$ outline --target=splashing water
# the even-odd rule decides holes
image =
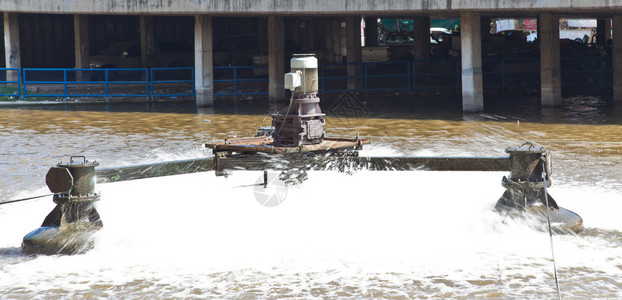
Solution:
[[[254,184],[264,175],[260,172],[237,171],[225,179],[210,172],[138,180],[98,185],[103,197],[97,205],[104,222],[94,250],[79,256],[23,256],[19,247],[24,235],[37,227],[54,205],[48,198],[0,206],[0,298],[312,298],[479,298],[546,299],[556,297],[548,234],[522,221],[503,218],[491,210],[503,191],[500,182],[506,172],[383,172],[359,171],[352,174],[312,171],[304,183],[288,187],[284,201],[276,207],[265,207],[256,201]],[[577,235],[554,235],[555,251],[562,296],[575,299],[622,298],[622,227],[618,215],[622,208],[617,145],[600,145],[593,147],[550,143],[556,163],[552,186],[549,191],[561,205],[582,215],[587,230]],[[185,158],[207,155],[198,143],[230,134],[231,116],[209,115],[211,128],[189,129],[188,124],[204,121],[205,116],[185,115],[138,116],[144,123],[133,121],[138,115],[96,115],[93,122],[114,116],[112,123],[99,123],[100,130],[89,129],[89,135],[73,137],[75,145],[41,146],[41,151],[21,152],[16,136],[35,142],[65,137],[55,128],[25,130],[28,126],[0,126],[11,140],[2,141],[16,151],[9,158],[31,159],[17,164],[13,159],[4,171],[58,159],[58,155],[88,148],[92,139],[105,141],[107,135],[119,136],[103,147],[87,150],[100,161],[109,160],[106,166]],[[360,155],[381,156],[394,155],[501,156],[506,146],[515,146],[530,138],[544,140],[554,134],[559,139],[588,139],[599,128],[526,124],[519,128],[503,123],[365,119],[369,133],[377,138]],[[2,187],[12,198],[47,193],[40,176],[16,176],[4,175],[21,186],[36,186],[20,193],[13,187]],[[45,174],[50,163],[28,172]],[[261,116],[236,116],[240,119],[261,120]],[[82,118],[69,113],[66,122]],[[390,138],[380,133],[390,131],[396,135]],[[253,128],[235,128],[240,134]],[[123,120],[132,121],[118,128]]]

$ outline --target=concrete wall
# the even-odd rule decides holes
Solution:
[[[398,14],[402,15],[419,12],[437,12],[445,14],[457,14],[461,11],[523,11],[532,13],[555,10],[556,13],[579,13],[583,12],[609,14],[611,9],[622,9],[622,1],[616,0],[607,1],[587,0],[552,0],[548,1],[532,0],[435,0],[422,1],[402,0],[345,0],[341,1],[327,0],[306,0],[302,1],[280,0],[148,0],[0,0],[0,10],[10,12],[55,13],[100,14],[194,14],[201,12],[212,14],[243,15],[276,14],[286,15],[291,13],[312,15],[323,14],[329,15],[342,14],[355,14],[374,13],[374,15],[389,14]]]

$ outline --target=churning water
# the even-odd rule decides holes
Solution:
[[[491,211],[502,192],[501,179],[505,172],[385,172],[359,171],[352,174],[315,171],[301,185],[267,188],[264,193],[280,193],[281,204],[270,208],[258,203],[255,182],[264,175],[260,172],[236,171],[226,178],[210,172],[146,179],[98,185],[102,197],[97,206],[105,225],[98,234],[96,249],[79,256],[24,256],[19,246],[24,235],[39,226],[54,205],[50,198],[0,205],[0,298],[124,298],[135,299],[164,298],[451,298],[552,299],[556,294],[548,233],[524,221],[507,219]],[[622,297],[622,199],[622,127],[616,124],[577,125],[570,122],[530,122],[529,118],[495,120],[477,115],[467,121],[440,118],[412,119],[395,116],[371,117],[339,124],[328,119],[328,134],[372,136],[372,144],[360,153],[369,156],[415,155],[422,156],[503,156],[503,149],[530,141],[552,150],[554,162],[553,185],[549,190],[559,204],[582,215],[586,229],[578,235],[554,235],[554,246],[562,297],[570,299],[617,299]],[[246,136],[269,121],[262,115],[89,111],[62,111],[27,109],[1,109],[0,114],[0,171],[1,199],[11,199],[47,193],[43,180],[48,168],[71,155],[86,155],[88,159],[100,161],[104,167],[211,155],[201,144],[233,135]]]

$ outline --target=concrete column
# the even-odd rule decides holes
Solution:
[[[539,29],[538,36],[540,43],[540,58],[541,80],[541,106],[546,107],[561,106],[561,71],[559,31],[559,15],[548,13],[543,13],[539,15],[538,25]]]
[[[19,25],[19,14],[9,13],[5,12],[3,16],[4,24],[4,32],[5,54],[5,64],[6,68],[21,68],[20,42]],[[7,72],[7,81],[15,81],[19,80],[17,72]]]
[[[90,53],[89,38],[89,34],[88,15],[74,15],[74,46],[75,64],[75,68],[82,69],[89,68]],[[88,79],[89,72],[77,71],[76,74],[76,79],[80,81],[87,81]]]
[[[347,69],[347,77],[361,76],[364,75],[363,73],[362,61],[361,36],[361,17],[346,17],[346,60],[348,64]],[[347,83],[347,88],[350,90],[358,89],[362,88],[362,80],[357,78],[348,78]]]
[[[615,16],[612,18],[613,40],[612,48],[613,72],[613,98],[615,102],[622,101],[622,16]]]
[[[429,59],[430,47],[430,17],[414,17],[413,20],[414,37],[413,52],[413,60],[425,60]],[[417,73],[427,73],[429,66],[427,63],[415,63],[415,67],[414,71]]]
[[[609,19],[597,19],[596,39],[594,42],[603,50],[606,45],[606,39],[607,41],[606,34],[606,27],[605,25],[608,20],[609,22]]]
[[[415,60],[425,60],[429,58],[430,46],[430,17],[413,17],[414,37],[414,47],[413,56]]]
[[[194,43],[195,49],[195,78],[196,106],[199,107],[212,106],[214,102],[213,91],[213,42],[212,17],[204,15],[195,15],[195,39]]]
[[[140,31],[141,53],[141,66],[144,68],[150,68],[154,66],[155,62],[155,50],[153,18],[152,16],[148,16],[140,15]]]
[[[377,46],[378,44],[378,27],[377,18],[373,18],[369,17],[370,18],[365,18],[365,28],[364,32],[365,38],[365,46]]]
[[[462,89],[463,111],[473,112],[482,111],[484,107],[483,98],[483,85],[482,70],[481,47],[481,39],[480,14],[476,12],[461,12],[460,18],[461,24],[460,32],[461,44],[462,76]]]
[[[338,63],[342,63],[342,57],[343,55],[341,51],[341,20],[334,17],[331,21],[330,35],[331,37],[331,46],[332,52],[334,56],[333,62]]]
[[[285,69],[284,44],[284,21],[283,17],[275,16],[270,16],[268,19],[268,58],[269,92],[269,101],[272,102],[284,101],[285,99],[284,79]]]

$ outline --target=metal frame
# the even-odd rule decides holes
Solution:
[[[22,92],[21,87],[21,69],[17,68],[0,68],[0,71],[4,71],[5,73],[5,78],[9,77],[7,75],[8,71],[16,71],[17,73],[17,79],[16,81],[12,81],[8,80],[0,81],[0,84],[4,85],[9,84],[16,84],[17,86],[17,94],[0,94],[0,96],[17,96],[18,99],[21,99]]]
[[[147,68],[108,69],[74,69],[52,68],[23,68],[23,76],[22,80],[23,92],[23,98],[25,101],[29,97],[63,97],[66,102],[69,97],[105,97],[108,102],[110,97],[144,97],[149,98],[149,74]],[[69,85],[75,85],[85,84],[104,84],[105,88],[103,94],[69,94]],[[144,94],[110,94],[110,85],[123,85],[125,84],[144,84],[147,92]],[[79,71],[88,72],[101,71],[105,72],[104,81],[91,81],[93,80],[84,81],[76,79],[75,81],[68,81],[67,74],[69,72],[81,72]],[[27,87],[29,84],[50,85],[63,85],[64,92],[60,94],[56,93],[40,94],[27,94]],[[133,81],[110,81],[110,72],[114,72],[133,71],[144,72],[145,76],[145,80]],[[36,71],[44,72],[42,71],[63,72],[63,81],[56,80],[54,81],[46,80],[27,80],[28,72],[38,72]]]

